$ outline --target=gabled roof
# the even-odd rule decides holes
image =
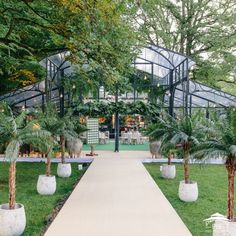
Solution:
[[[152,64],[153,66],[153,74],[158,77],[161,78],[165,77],[170,71],[171,69],[175,69],[178,65],[187,60],[188,60],[188,69],[190,69],[195,63],[191,58],[181,54],[164,48],[159,46],[155,46],[151,45],[152,46],[148,46],[141,49],[141,53],[138,56],[135,61],[135,67],[138,69],[146,72],[152,74]]]

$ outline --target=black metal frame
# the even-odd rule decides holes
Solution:
[[[170,68],[153,61],[148,60],[140,56],[136,57],[144,62],[133,62],[134,67],[141,64],[151,66],[151,84],[149,85],[151,89],[159,84],[162,88],[164,92],[168,92],[168,96],[166,95],[164,100],[169,111],[170,115],[174,116],[174,109],[179,107],[183,109],[185,115],[191,115],[193,107],[203,107],[194,103],[193,98],[198,98],[208,102],[208,106],[203,108],[208,108],[210,104],[215,104],[215,107],[224,108],[227,106],[220,102],[215,101],[206,97],[201,96],[201,92],[210,93],[223,99],[226,99],[236,105],[236,97],[232,95],[194,81],[189,81],[189,60],[193,60],[192,59],[183,55],[161,47],[157,47],[162,50],[157,51],[154,46],[150,46],[146,49],[152,50],[170,63]],[[36,106],[40,105],[44,107],[46,103],[50,101],[59,102],[59,106],[60,116],[64,116],[65,100],[69,100],[70,96],[69,92],[65,91],[62,82],[64,75],[64,70],[69,67],[65,67],[66,60],[62,61],[60,65],[55,64],[49,57],[45,59],[46,76],[45,81],[17,90],[2,96],[0,96],[0,101],[6,100],[13,106],[17,106],[22,105],[26,108],[30,106]],[[119,115],[118,111],[115,115],[115,138],[115,151],[119,151]],[[163,68],[169,71],[163,78],[155,78],[154,71],[154,66],[164,67]],[[171,53],[174,53],[183,56],[184,58],[176,67],[171,61]],[[133,95],[133,99],[134,101],[138,99],[138,94],[136,90],[136,83],[137,75],[133,75],[135,76]],[[180,91],[182,94],[182,98],[176,97],[176,91]],[[183,106],[176,106],[175,101],[180,101]],[[116,97],[116,103],[118,100],[118,90],[117,88],[115,99]],[[19,97],[21,94],[23,98],[16,100],[14,98]],[[190,87],[194,84],[195,88],[190,91]],[[45,83],[45,88],[42,90],[42,84]],[[164,52],[168,54],[169,58],[162,53]]]

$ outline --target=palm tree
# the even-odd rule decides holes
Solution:
[[[61,160],[61,161],[64,165],[65,161],[65,146],[66,140],[74,139],[75,138],[79,137],[80,134],[87,130],[87,128],[79,123],[79,120],[72,116],[72,112],[70,111],[67,112],[64,117],[59,117],[59,115],[56,109],[56,107],[51,104],[48,104],[45,110],[45,112],[39,112],[37,116],[38,116],[38,121],[43,128],[51,133],[52,137],[51,136],[51,141],[53,141],[54,145],[57,144],[57,137],[60,137]],[[48,156],[47,163],[47,173],[50,172],[50,159]]]
[[[225,114],[220,116],[218,119],[212,120],[209,122],[210,126],[206,127],[209,131],[210,129],[208,140],[204,142],[197,146],[194,150],[194,156],[202,158],[215,157],[223,157],[225,160],[225,166],[227,170],[228,174],[228,202],[227,217],[230,221],[234,219],[234,182],[236,167],[236,112],[235,108],[229,108]]]
[[[10,162],[9,175],[9,209],[14,209],[15,207],[16,183],[15,185],[16,175],[16,161],[18,157],[20,148],[24,144],[30,144],[35,145],[45,143],[44,145],[47,146],[47,142],[46,141],[50,135],[50,133],[39,128],[35,129],[33,122],[26,123],[27,112],[23,112],[18,115],[14,115],[13,110],[12,112],[11,108],[5,103],[0,104],[1,109],[0,118],[0,135],[6,142],[5,158]]]
[[[73,113],[69,110],[65,115],[65,116],[61,118],[62,125],[58,132],[60,135],[61,156],[61,161],[64,165],[65,161],[65,144],[66,140],[69,140],[77,138],[84,132],[88,130],[85,126],[81,125],[79,121],[79,117],[73,116]]]
[[[192,117],[187,116],[180,120],[176,119],[169,115],[164,113],[163,118],[159,117],[158,122],[155,129],[150,133],[151,136],[157,138],[162,141],[161,149],[164,150],[170,148],[170,150],[176,147],[181,148],[183,152],[184,164],[184,180],[186,184],[189,183],[189,172],[188,161],[189,163],[191,149],[196,145],[199,144],[199,140],[202,140],[204,137],[204,133],[200,132],[199,128],[200,124],[200,116],[196,115]]]
[[[52,154],[54,149],[58,143],[57,141],[57,137],[60,136],[61,132],[60,132],[63,128],[63,123],[61,119],[59,117],[57,113],[56,109],[52,104],[48,104],[46,108],[45,107],[45,112],[37,112],[36,118],[38,123],[43,129],[48,131],[51,135],[48,140],[49,144],[50,142],[50,146],[49,148],[43,144],[41,144],[40,148],[38,145],[38,147],[42,152],[46,154],[47,161],[46,164],[46,176],[50,176],[51,172],[51,160]]]

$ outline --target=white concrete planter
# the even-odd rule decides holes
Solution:
[[[39,194],[44,195],[53,195],[55,193],[56,189],[56,180],[55,176],[49,176],[43,175],[39,175],[38,181],[37,184],[37,190]]]
[[[83,165],[81,164],[78,165],[78,170],[83,170]]]
[[[9,204],[4,204],[0,205],[0,236],[20,236],[24,232],[26,224],[26,218],[24,206],[21,204],[17,204],[15,205],[15,209],[9,209]]]
[[[170,179],[174,179],[176,175],[176,170],[175,165],[170,165],[164,164],[166,165],[162,165],[161,174],[163,178]]]
[[[229,236],[235,236],[236,234],[236,222],[228,222],[228,228],[229,232],[228,230]]]
[[[184,201],[185,202],[193,202],[197,200],[198,196],[198,187],[197,182],[191,182],[186,184],[185,181],[180,181],[179,187],[179,191],[178,192],[180,200]]]
[[[215,220],[215,222],[213,226],[213,236],[235,236],[236,234],[236,222],[231,222],[224,220]]]
[[[65,177],[70,177],[72,172],[71,168],[71,164],[69,163],[58,163],[57,170],[57,175],[60,177],[67,178]]]

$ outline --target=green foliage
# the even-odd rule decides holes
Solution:
[[[44,130],[40,129],[34,129],[33,124],[35,123],[31,122],[27,123],[26,120],[27,115],[25,111],[16,116],[11,109],[5,102],[0,105],[1,112],[0,113],[0,135],[3,141],[6,145],[5,156],[8,161],[12,162],[16,161],[19,154],[19,150],[21,145],[26,144],[31,144],[35,146],[43,144],[49,148],[47,141],[50,135],[50,133]]]
[[[201,127],[204,120],[199,114],[195,114],[195,115],[191,117],[187,116],[179,120],[174,118],[166,113],[164,112],[161,117],[159,117],[156,124],[151,124],[147,129],[146,133],[150,136],[152,140],[160,140],[162,144],[161,145],[161,151],[165,153],[172,149],[181,148],[185,159],[189,159],[189,154],[193,149],[196,146],[205,139],[205,133],[203,133]]]
[[[236,112],[235,108],[229,108],[226,113],[222,115],[214,120],[209,121],[209,125],[211,132],[210,131],[211,134],[205,142],[203,142],[195,148],[194,152],[194,156],[198,158],[204,158],[215,157],[213,158],[221,157],[226,158],[226,162],[231,161],[229,162],[236,163],[236,148],[235,150],[236,144]]]
[[[130,115],[139,114],[143,116],[148,120],[154,121],[159,115],[161,109],[158,105],[150,103],[146,103],[139,101],[131,103],[126,103],[122,101],[118,101],[120,102],[111,102],[107,103],[101,102],[90,102],[83,104],[78,105],[76,109],[75,108],[75,112],[81,114],[85,116],[96,117],[101,117],[105,116],[110,117],[117,111],[118,111],[120,115]]]
[[[87,130],[87,128],[79,123],[79,117],[73,116],[72,112],[68,111],[63,117],[60,117],[57,111],[57,107],[52,104],[48,104],[45,108],[45,112],[39,111],[35,114],[37,122],[39,123],[42,128],[50,132],[55,143],[56,145],[57,139],[58,137],[62,135],[68,140],[79,137],[79,135],[80,135]]]
[[[126,6],[126,1],[95,0],[69,1],[59,1],[55,0],[51,1],[42,0],[34,1],[18,1],[14,0],[6,1],[0,0],[0,51],[1,57],[6,64],[0,72],[4,78],[6,82],[11,74],[18,71],[24,63],[32,61],[38,61],[45,57],[59,52],[70,51],[70,55],[66,59],[77,65],[76,70],[81,77],[92,80],[93,86],[101,82],[104,84],[113,84],[117,81],[129,71],[131,63],[136,53],[136,35],[133,31],[129,23],[128,15],[124,16],[123,12],[127,13]],[[14,84],[11,88],[6,87],[4,91],[14,89]],[[35,76],[38,77],[36,71]]]
[[[236,57],[234,52],[236,43],[235,30],[236,8],[234,0],[216,0],[213,5],[211,0],[183,0],[179,1],[165,0],[150,0],[148,1],[141,1],[138,5],[130,3],[131,7],[137,10],[132,11],[133,15],[133,23],[140,35],[147,44],[159,45],[167,48],[187,55],[193,57],[197,64],[191,78],[201,81],[230,92],[236,95],[235,76]]]

